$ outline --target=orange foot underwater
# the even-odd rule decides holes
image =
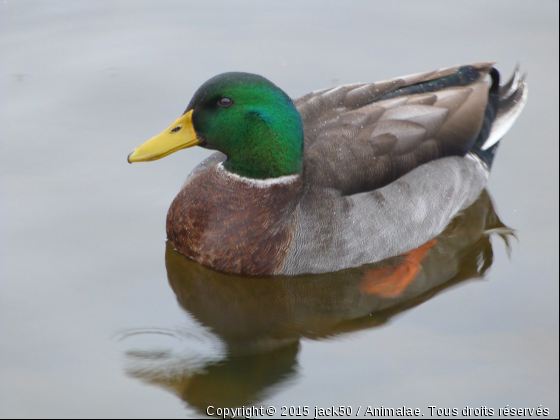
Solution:
[[[404,259],[400,265],[394,266],[390,266],[372,270],[365,273],[359,286],[360,290],[363,294],[371,295],[376,294],[384,298],[395,298],[402,294],[415,279],[421,269],[421,262],[427,255],[430,249],[437,243],[437,239],[434,239],[404,255]]]

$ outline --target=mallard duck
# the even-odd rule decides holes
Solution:
[[[500,87],[500,75],[491,63],[475,63],[373,83],[352,84],[316,91],[293,101],[278,87],[262,76],[245,73],[224,73],[210,79],[197,90],[185,111],[167,130],[138,147],[128,157],[129,162],[151,161],[195,145],[217,151],[193,170],[169,209],[166,225],[168,240],[180,253],[208,267],[227,273],[247,275],[293,275],[336,271],[382,260],[417,248],[442,232],[455,215],[473,203],[485,186],[498,143],[519,115],[526,101],[528,89],[517,68],[509,82]]]

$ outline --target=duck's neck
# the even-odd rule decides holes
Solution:
[[[303,160],[303,133],[302,124],[298,113],[297,118],[280,118],[276,115],[266,114],[262,112],[253,112],[247,120],[246,130],[242,130],[244,148],[233,148],[227,153],[227,159],[224,163],[224,168],[233,173],[249,179],[267,179],[284,177],[299,174],[302,168]]]
[[[300,185],[301,174],[297,173],[289,175],[284,175],[277,177],[271,177],[262,179],[258,178],[248,177],[232,172],[226,168],[225,161],[217,165],[217,170],[224,173],[229,178],[237,182],[241,182],[250,186],[258,188],[267,188],[276,185],[288,185],[292,184],[298,188]]]

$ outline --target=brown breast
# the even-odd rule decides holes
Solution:
[[[223,272],[251,275],[274,275],[282,265],[292,242],[295,211],[301,188],[301,177],[293,178],[287,183],[273,183],[265,187],[262,183],[253,183],[231,174],[220,166],[214,166],[192,175],[172,203],[167,216],[167,231],[168,239],[179,252],[204,265]]]

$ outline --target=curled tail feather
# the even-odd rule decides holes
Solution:
[[[483,126],[476,142],[472,150],[475,153],[490,167],[499,144],[499,142],[512,126],[522,111],[527,101],[528,91],[527,83],[525,81],[525,75],[520,77],[519,65],[517,65],[512,76],[505,85],[500,86],[500,73],[494,68],[491,70],[490,75],[492,79],[492,85],[490,89],[488,105]]]

